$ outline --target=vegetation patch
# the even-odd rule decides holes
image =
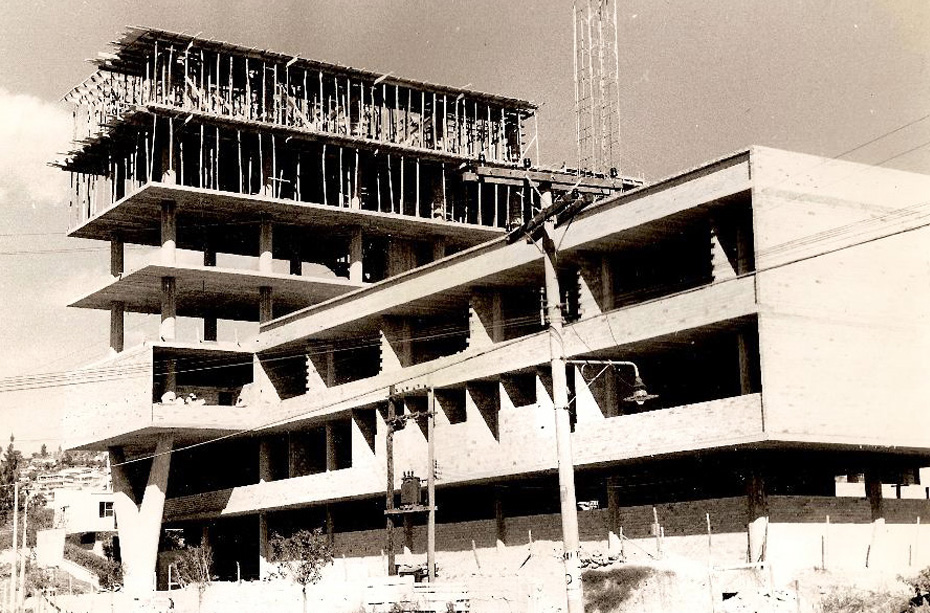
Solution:
[[[655,574],[655,570],[647,567],[637,566],[625,566],[606,570],[592,570],[582,573],[582,583],[585,596],[585,613],[607,613],[617,610],[646,579]]]

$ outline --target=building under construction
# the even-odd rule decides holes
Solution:
[[[66,418],[71,447],[110,450],[126,589],[149,589],[163,525],[184,530],[190,542],[210,542],[220,578],[258,578],[267,572],[268,534],[323,526],[347,572],[385,571],[382,556],[414,564],[426,554],[425,514],[410,513],[395,537],[385,536],[386,479],[399,491],[402,474],[436,475],[436,561],[448,575],[477,559],[522,559],[531,540],[560,543],[553,375],[554,356],[565,363],[578,516],[583,549],[680,554],[721,565],[768,560],[810,564],[918,563],[912,523],[930,510],[930,501],[882,499],[882,483],[911,483],[930,452],[927,381],[914,359],[927,349],[925,308],[906,291],[929,281],[920,254],[928,177],[760,148],[744,150],[647,186],[613,172],[554,171],[538,164],[534,105],[522,100],[426,83],[152,29],[131,29],[97,64],[98,71],[73,91],[76,148],[61,165],[72,174],[72,237],[110,241],[112,281],[79,299],[72,306],[110,310],[112,358],[90,370],[100,380],[80,387]],[[122,346],[126,312],[160,314],[160,336],[135,347]],[[258,321],[255,339],[218,339],[218,320]],[[125,244],[157,246],[157,257],[137,270],[123,270]],[[177,317],[202,319],[199,338],[177,338]],[[861,497],[837,498],[836,479],[866,483]],[[820,534],[826,516],[834,533],[828,561]],[[202,253],[202,264],[182,264],[178,250]],[[422,414],[436,412],[431,451]],[[552,318],[559,319],[558,357],[552,346]],[[550,265],[558,287],[543,291]]]

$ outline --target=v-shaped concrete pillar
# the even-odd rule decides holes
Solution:
[[[110,448],[110,456],[114,494],[114,510],[120,542],[120,551],[123,570],[124,592],[133,596],[143,596],[153,591],[158,549],[173,442],[173,437],[163,434],[157,442],[145,489],[141,501],[137,501],[130,482],[122,447]]]

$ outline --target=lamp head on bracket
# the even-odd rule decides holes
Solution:
[[[634,382],[632,394],[624,399],[625,402],[634,402],[641,407],[646,401],[658,398],[658,395],[648,393],[642,379],[637,375]]]

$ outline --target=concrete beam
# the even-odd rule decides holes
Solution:
[[[469,304],[469,329],[468,344],[469,348],[486,347],[504,340],[502,296],[501,292],[496,290],[473,292]]]
[[[321,392],[333,386],[335,382],[335,356],[332,345],[321,345],[312,347],[308,349],[307,358],[307,378],[306,383],[307,393],[311,394],[317,392]]]
[[[608,311],[614,308],[614,281],[613,268],[609,257],[604,256],[582,257],[578,265],[577,273],[579,289],[579,305],[582,318]]]
[[[383,318],[379,335],[380,337],[381,359],[380,372],[390,372],[402,369],[412,364],[411,328],[409,319],[403,318]]]
[[[568,325],[564,337],[566,356],[573,357],[640,342],[648,339],[738,318],[757,313],[758,308],[755,301],[755,279],[751,276],[728,283],[711,285],[703,289],[613,311]],[[322,396],[304,396],[286,400],[281,409],[288,414],[304,414],[310,411],[338,411],[383,401],[386,387],[401,378],[406,386],[456,387],[477,379],[489,378],[532,368],[549,361],[548,334],[542,332],[503,342],[493,351],[468,349],[454,355],[416,365],[399,374],[396,362],[393,369],[382,370],[382,375],[334,388]],[[538,390],[538,399],[550,398],[548,390]],[[387,340],[382,338],[382,351]]]
[[[728,257],[721,242],[718,230],[712,222],[710,229],[710,256],[712,277],[715,282],[733,279],[737,276],[737,271],[735,270]]]

